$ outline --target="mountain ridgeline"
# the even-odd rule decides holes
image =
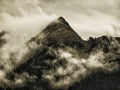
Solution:
[[[57,20],[49,24],[44,30],[27,42],[28,47],[32,50],[33,50],[34,54],[26,61],[17,67],[16,68],[15,70],[8,73],[8,78],[11,80],[15,78],[17,74],[20,75],[24,73],[27,73],[28,77],[24,78],[26,79],[24,84],[20,86],[15,85],[11,86],[5,86],[6,89],[31,90],[114,90],[120,90],[120,68],[119,70],[120,64],[120,37],[102,36],[103,37],[94,38],[90,37],[89,40],[85,41],[73,30],[63,17],[59,17]],[[100,63],[100,67],[94,64],[94,60],[95,58],[95,63],[96,62]],[[82,72],[82,68],[83,66],[85,70],[83,74]],[[36,46],[32,47],[30,47],[34,44]],[[102,57],[101,54],[99,56],[99,52],[102,53]],[[92,57],[96,57],[94,58],[92,60],[91,58]],[[3,87],[0,88],[4,89]]]

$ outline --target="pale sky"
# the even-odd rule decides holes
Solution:
[[[116,36],[120,36],[120,12],[119,14],[120,7],[119,2],[120,4],[120,0],[1,0],[0,3],[0,12],[4,13],[2,12],[15,16],[24,16],[26,17],[30,15],[34,15],[32,17],[34,20],[34,16],[36,20],[36,13],[38,17],[43,17],[45,16],[40,14],[50,14],[46,16],[49,16],[47,17],[51,18],[51,14],[57,17],[62,16],[66,19],[66,20],[79,35],[85,39],[89,39],[87,38],[91,36],[94,37],[98,37],[104,35]],[[21,18],[24,22],[25,18]],[[3,15],[0,13],[0,17]],[[41,21],[39,18],[38,21]],[[43,25],[42,21],[41,24]],[[4,18],[6,18],[5,15]],[[44,24],[47,25],[49,24]],[[46,22],[46,19],[45,20]],[[49,22],[49,19],[48,20]]]
[[[120,1],[118,0],[40,0],[40,5],[44,12],[55,14],[59,16],[63,16],[70,24],[74,29],[81,37],[88,38],[90,36],[98,36],[105,35],[118,36],[120,35],[119,28],[120,24],[119,19],[120,14],[119,13],[120,7],[119,5]],[[115,29],[115,27],[117,29],[117,33]]]

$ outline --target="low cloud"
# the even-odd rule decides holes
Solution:
[[[4,31],[4,34],[0,36],[0,40],[4,41],[4,44],[0,43],[0,81],[0,86],[8,85],[9,86],[10,84],[13,85],[17,83],[22,83],[22,79],[24,80],[25,75],[20,75],[22,76],[23,76],[22,78],[19,75],[15,76],[15,80],[9,80],[6,75],[18,67],[21,63],[24,63],[29,57],[30,59],[31,54],[33,54],[33,51],[31,51],[32,48],[32,50],[36,49],[36,48],[33,44],[35,43],[31,43],[27,42],[32,39],[31,38],[35,36],[39,33],[51,22],[55,20],[56,20],[57,16],[55,15],[49,15],[43,12],[41,8],[38,4],[38,0],[33,1],[31,0],[25,0],[27,1],[21,0],[14,0],[10,1],[6,0],[0,0],[0,33],[1,35]],[[43,37],[42,33],[40,37],[39,35],[39,38]]]
[[[100,51],[92,53],[87,57],[89,58],[83,58],[79,57],[78,53],[75,52],[77,51],[75,51],[70,48],[69,49],[69,50],[66,50],[60,49],[56,52],[58,52],[58,57],[60,58],[55,59],[53,62],[51,61],[54,66],[56,66],[56,68],[52,68],[49,70],[45,70],[44,74],[42,75],[44,79],[48,81],[50,84],[52,88],[58,88],[56,89],[61,88],[66,89],[70,86],[74,84],[76,82],[80,82],[82,78],[83,79],[85,78],[89,75],[94,72],[102,71],[107,73],[112,72],[117,69],[118,69],[118,65],[116,63],[112,63],[112,64],[107,61],[109,60],[106,60],[106,54],[105,56],[104,52]],[[58,65],[58,63],[62,62],[61,63],[63,64]],[[72,50],[71,52],[70,49]]]

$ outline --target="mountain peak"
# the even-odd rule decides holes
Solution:
[[[61,22],[65,22],[66,24],[66,20],[62,17],[60,17],[57,19]]]
[[[71,43],[69,44],[73,45],[73,43],[81,43],[83,41],[79,35],[74,31],[68,23],[63,17],[59,17],[59,18],[48,25],[42,32],[46,35],[45,40],[48,40],[44,42],[47,42],[50,38],[50,42],[52,42],[52,44],[55,43],[58,45],[62,43],[65,43],[63,44],[68,43],[66,44]]]
[[[66,20],[61,16],[57,18],[60,20]]]
[[[35,43],[31,43],[39,46],[39,48],[35,49],[33,54],[26,62],[22,64],[13,71],[15,75],[24,72],[28,74],[26,75],[30,75],[26,80],[25,86],[21,87],[22,88],[26,88],[30,89],[35,90],[39,88],[43,88],[45,90],[61,90],[65,89],[65,90],[71,86],[73,86],[73,89],[76,84],[74,86],[74,82],[78,80],[77,84],[81,85],[83,84],[79,83],[82,75],[84,79],[85,77],[90,74],[89,70],[94,70],[90,72],[94,74],[94,71],[108,70],[112,70],[114,67],[117,71],[117,69],[120,64],[120,38],[117,38],[104,36],[97,38],[91,38],[87,41],[82,40],[79,36],[69,25],[63,17],[59,17],[59,18],[51,23],[39,34],[31,40]],[[83,69],[86,71],[84,77],[81,73],[82,67],[84,67]],[[70,81],[67,83],[63,83],[69,78],[74,81]],[[94,59],[98,64],[98,68],[97,65],[94,64]],[[61,67],[65,72],[65,74],[60,69]],[[41,38],[39,37],[43,34],[45,35]],[[71,71],[67,71],[70,67]],[[103,79],[105,77],[102,77],[102,81]],[[77,73],[79,74],[77,76],[76,72]],[[68,55],[70,52],[70,56]],[[99,68],[99,64],[100,62],[100,66]],[[73,77],[75,74],[75,78]],[[13,76],[10,77],[13,77],[14,75],[13,73]],[[92,82],[93,80],[89,81]],[[59,51],[62,50],[62,52]],[[77,60],[78,64],[76,62]],[[82,62],[85,61],[85,63]],[[118,77],[119,81],[120,81],[120,80]],[[70,72],[73,71],[75,72]],[[80,73],[77,72],[79,71]],[[60,73],[62,72],[63,74]]]
[[[54,21],[50,23],[47,27],[48,28],[55,27],[59,26],[57,27],[61,26],[65,26],[70,29],[72,29],[68,23],[63,17],[60,17],[58,18]]]

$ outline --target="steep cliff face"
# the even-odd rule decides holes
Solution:
[[[79,84],[75,85],[73,85],[77,82],[82,82],[80,81],[85,79],[84,78],[89,76],[93,73],[96,72],[111,73],[109,72],[119,71],[120,57],[120,38],[118,37],[112,37],[104,36],[97,38],[92,38],[92,37],[87,41],[82,40],[80,36],[75,32],[65,20],[64,18],[60,17],[55,21],[51,23],[41,32],[36,36],[31,39],[31,40],[27,42],[28,47],[33,51],[33,53],[28,60],[23,63],[16,68],[15,70],[8,74],[8,78],[13,81],[16,77],[18,75],[23,77],[24,81],[21,85],[17,84],[19,85],[8,86],[9,88],[20,89],[36,90],[63,89],[68,89],[74,88],[79,86]],[[70,86],[74,86],[70,88],[69,88]],[[80,89],[76,89],[74,90],[78,90]]]

